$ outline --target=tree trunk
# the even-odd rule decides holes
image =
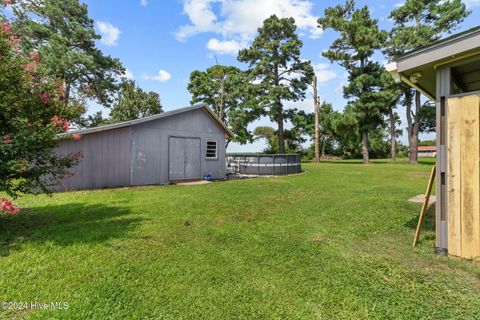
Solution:
[[[326,144],[326,138],[323,138],[322,141],[322,157],[325,158]]]
[[[363,130],[362,133],[362,148],[363,164],[368,164],[369,162],[369,155],[368,136],[368,132],[367,130]]]
[[[409,151],[409,162],[412,164],[416,164],[418,159],[419,124],[418,120],[418,116],[421,105],[420,92],[415,90],[415,108],[414,119],[412,119],[412,113],[411,106],[407,104],[407,119],[408,129]]]
[[[281,99],[277,96],[275,103],[276,102],[277,111],[278,113],[276,117],[278,128],[277,136],[278,140],[279,152],[281,154],[285,154],[286,152],[284,136],[284,127],[283,108]],[[279,66],[277,63],[274,67],[274,81],[275,87],[279,87],[280,85],[279,70]],[[275,56],[278,54],[274,54]]]
[[[315,155],[315,162],[318,163],[320,162],[320,152],[319,147],[320,149],[319,132],[319,105],[317,91],[317,78],[318,77],[314,76],[313,84],[314,96],[314,133]]]
[[[70,89],[71,91],[70,83],[67,83],[65,80],[65,91],[63,97],[63,101],[64,99],[65,106],[68,106],[70,98]]]
[[[278,109],[278,113],[277,120],[278,130],[277,134],[278,138],[279,152],[281,154],[285,154],[286,152],[285,142],[284,137],[284,128],[283,109],[280,103]]]
[[[397,154],[396,149],[397,145],[396,140],[396,132],[395,115],[391,106],[389,109],[390,133],[391,151],[391,162],[394,163],[396,162]]]

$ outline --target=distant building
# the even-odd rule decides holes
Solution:
[[[418,157],[426,158],[427,157],[433,158],[436,157],[436,146],[419,146],[417,149],[418,153]]]

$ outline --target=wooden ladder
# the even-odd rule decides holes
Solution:
[[[435,179],[436,171],[436,165],[434,165],[431,171],[431,173],[429,181],[426,192],[424,201],[419,218],[413,243],[413,247],[415,247],[419,239],[421,230],[426,213],[429,206],[429,202],[433,185]]]

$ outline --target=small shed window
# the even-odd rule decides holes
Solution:
[[[215,141],[207,141],[206,148],[206,158],[209,159],[217,159],[217,142]]]

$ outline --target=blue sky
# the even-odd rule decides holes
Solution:
[[[338,4],[345,1],[268,0],[84,0],[88,4],[90,17],[95,20],[97,30],[103,37],[97,44],[104,52],[120,59],[128,71],[128,76],[135,80],[143,89],[159,92],[165,111],[188,105],[191,97],[187,89],[189,75],[194,70],[203,70],[215,64],[215,58],[222,64],[246,67],[235,60],[238,49],[247,46],[254,37],[256,30],[264,19],[274,13],[282,17],[291,16],[296,19],[300,36],[304,43],[302,58],[310,60],[315,67],[319,81],[319,93],[322,99],[333,103],[336,109],[342,110],[345,104],[342,95],[342,85],[345,81],[345,71],[339,66],[331,63],[321,56],[321,52],[329,47],[336,35],[333,31],[322,32],[316,28],[316,18],[322,15],[326,7]],[[368,5],[373,16],[378,19],[381,28],[388,29],[392,26],[388,18],[389,12],[402,1],[368,0],[357,0],[357,6]],[[480,0],[467,0],[467,4],[472,13],[462,24],[458,31],[476,26],[480,17]],[[250,145],[243,146],[232,144],[229,148],[231,152],[244,151],[262,151],[265,142],[260,141]],[[312,96],[309,92],[305,101],[291,105],[306,110],[312,110]],[[99,110],[100,106],[90,105],[90,113]],[[251,125],[269,124],[266,118]],[[383,62],[385,58],[378,56],[379,61]],[[405,118],[402,109],[401,116]]]

